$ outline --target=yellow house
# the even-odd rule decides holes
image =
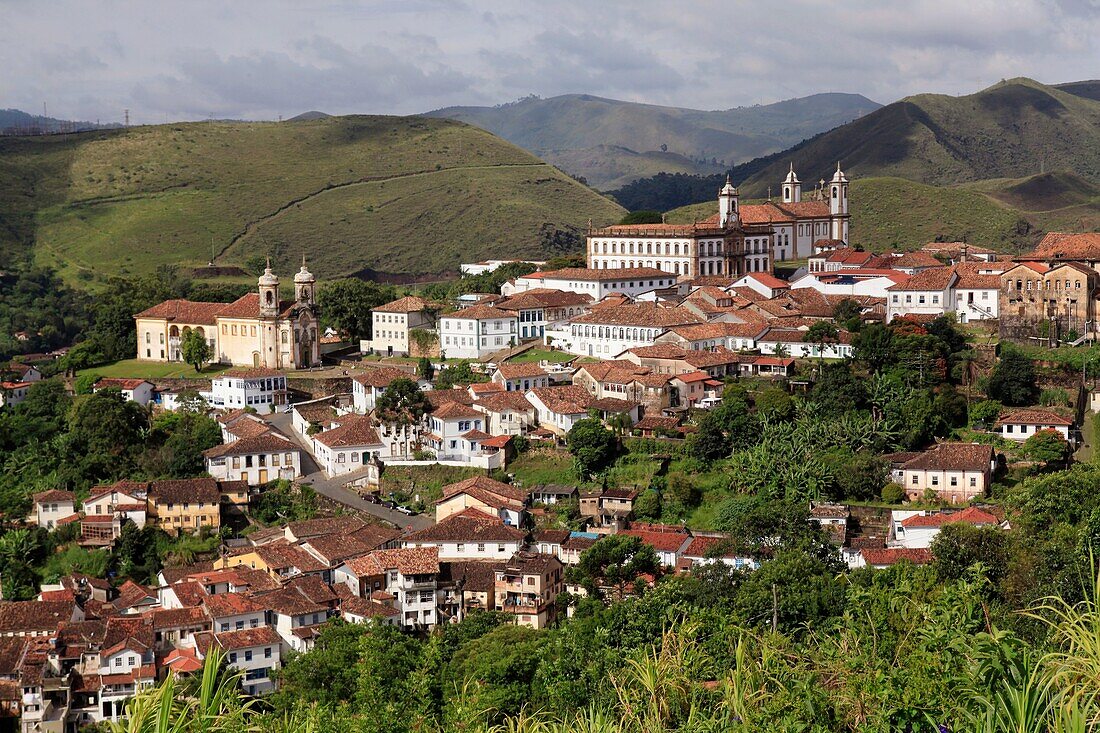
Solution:
[[[210,478],[156,481],[151,484],[148,493],[148,521],[171,534],[183,532],[196,532],[205,527],[217,530],[221,526],[220,515],[221,491],[217,480]]]

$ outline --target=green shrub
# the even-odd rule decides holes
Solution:
[[[890,504],[900,504],[905,498],[905,488],[895,483],[892,483],[882,488],[881,496],[883,501]]]

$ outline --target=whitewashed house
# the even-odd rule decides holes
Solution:
[[[378,399],[393,382],[402,379],[411,381],[424,391],[431,389],[431,383],[418,377],[416,374],[392,367],[380,367],[355,375],[352,379],[352,396],[354,410],[360,414],[366,414],[374,410]]]
[[[644,302],[624,305],[609,305],[593,308],[589,313],[573,319],[569,326],[569,337],[567,341],[558,345],[570,353],[607,359],[629,349],[653,344],[656,338],[668,328],[701,323],[701,319],[686,309],[661,307],[654,303]]]
[[[116,389],[120,391],[124,399],[135,402],[141,405],[147,405],[154,400],[155,385],[143,379],[109,378],[101,378],[93,385],[93,392],[98,392],[105,389]]]
[[[438,588],[439,563],[438,548],[432,547],[380,550],[347,561],[334,571],[334,583],[343,583],[357,596],[370,599],[381,593],[393,598],[394,607],[400,612],[399,620],[400,626],[407,629],[421,629],[434,627],[438,620],[436,599]]]
[[[596,402],[596,398],[582,387],[575,385],[563,385],[532,390],[527,393],[527,399],[535,408],[538,425],[560,436],[565,436],[575,423],[588,417],[588,409]]]
[[[314,454],[317,462],[330,478],[362,469],[371,456],[382,456],[385,450],[383,443],[368,416],[348,415],[341,419],[337,426],[312,435]]]
[[[940,511],[931,512],[925,511],[903,511],[895,510],[891,512],[890,546],[914,549],[930,548],[934,539],[945,525],[951,523],[965,523],[976,527],[989,526],[1000,526],[1001,522],[992,514],[977,507],[972,506],[959,511],[946,512]]]
[[[506,362],[499,365],[491,377],[493,383],[503,385],[506,391],[516,391],[525,392],[531,389],[550,386],[550,375],[537,363],[533,362],[513,363]]]
[[[1016,409],[1003,412],[995,424],[994,431],[1004,438],[1020,442],[1026,441],[1029,437],[1042,430],[1053,430],[1068,442],[1070,438],[1073,420],[1051,411],[1034,409]]]
[[[512,296],[529,290],[544,289],[567,291],[584,294],[597,301],[612,293],[620,293],[631,297],[657,289],[669,288],[675,285],[677,276],[653,267],[622,266],[614,269],[565,268],[558,270],[532,273],[505,284],[501,289],[503,295]]]
[[[479,359],[518,343],[518,320],[515,314],[487,305],[475,305],[440,317],[440,352],[447,358]]]
[[[40,527],[50,530],[55,529],[60,521],[74,517],[75,513],[75,498],[72,492],[54,489],[36,493],[32,495],[33,510],[29,519]]]
[[[209,449],[203,453],[207,472],[216,479],[236,481],[242,480],[253,486],[262,485],[277,479],[292,480],[301,476],[301,450],[298,444],[287,437],[273,430],[262,434],[237,440]]]
[[[254,408],[258,414],[266,414],[275,411],[287,402],[287,383],[285,374],[273,369],[256,367],[232,369],[213,378],[208,401],[212,407],[227,409]]]
[[[405,536],[401,541],[404,548],[437,547],[439,559],[446,561],[479,560],[492,560],[505,561],[523,546],[526,535],[525,531],[504,524],[498,516],[491,515],[477,508],[467,508],[432,526]]]
[[[372,339],[361,341],[361,351],[366,353],[371,351],[389,356],[407,356],[414,350],[410,337],[410,332],[415,329],[434,331],[436,306],[426,299],[416,296],[406,296],[373,309],[372,314]]]

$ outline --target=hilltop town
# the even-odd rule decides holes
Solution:
[[[40,415],[75,409],[79,426],[100,441],[120,440],[118,424],[168,436],[154,451],[161,456],[175,437],[198,446],[153,463],[150,455],[37,480],[40,490],[4,502],[26,513],[5,517],[28,556],[5,562],[0,610],[0,700],[24,730],[62,730],[125,717],[127,701],[167,677],[198,674],[212,653],[240,674],[242,693],[262,698],[279,688],[281,666],[312,651],[334,622],[389,627],[420,638],[479,613],[496,612],[503,622],[536,630],[557,627],[591,600],[612,605],[709,568],[750,579],[796,547],[816,547],[824,566],[843,572],[941,564],[953,526],[1006,538],[1032,522],[1000,487],[1086,461],[1095,440],[1089,421],[1099,399],[1087,371],[1035,370],[1034,353],[1071,354],[1096,338],[1100,235],[1050,232],[1033,252],[1011,256],[961,242],[930,243],[916,252],[875,254],[849,247],[848,180],[841,166],[806,197],[792,165],[777,200],[742,205],[730,180],[718,191],[715,215],[691,225],[642,222],[589,230],[583,267],[496,260],[463,265],[464,278],[498,277],[499,292],[464,292],[442,299],[414,290],[371,308],[366,339],[324,328],[317,281],[304,261],[288,287],[268,263],[253,289],[229,303],[170,298],[133,313],[135,352],[122,373],[58,372],[66,353],[13,358],[0,388],[9,426],[38,431]],[[144,370],[157,364],[195,364],[194,379],[159,378]]]

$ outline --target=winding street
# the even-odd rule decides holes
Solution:
[[[401,529],[418,530],[433,525],[434,521],[428,515],[416,515],[408,516],[401,513],[367,501],[357,493],[345,487],[346,483],[362,473],[362,471],[346,474],[333,478],[328,478],[315,461],[308,445],[292,427],[292,419],[290,413],[277,413],[264,416],[273,426],[298,443],[302,449],[302,478],[298,480],[309,485],[319,494],[350,508],[370,514]]]

